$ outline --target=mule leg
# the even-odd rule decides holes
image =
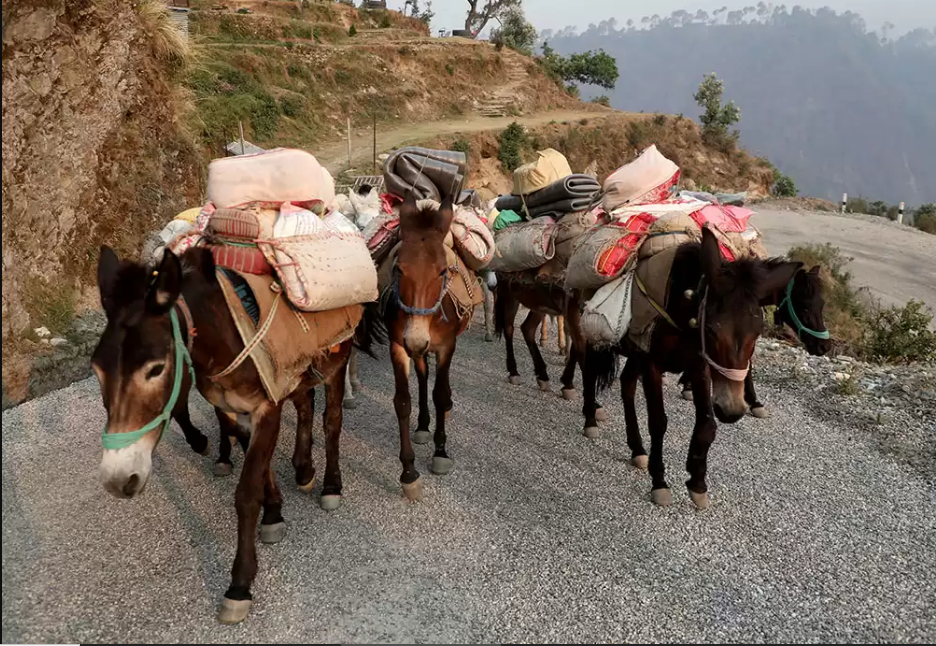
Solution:
[[[484,301],[483,305],[484,311],[485,342],[494,342],[494,294],[488,286],[487,280],[482,280],[481,285]]]
[[[297,414],[297,421],[296,438],[292,462],[295,472],[295,480],[300,490],[308,493],[314,488],[315,482],[316,470],[311,457],[311,451],[313,444],[314,408],[315,390],[311,389],[306,393],[297,395],[292,398]]]
[[[549,317],[545,316],[542,323],[540,330],[540,347],[545,347],[548,341],[548,337]]]
[[[759,402],[755,390],[753,380],[753,368],[746,375],[744,384],[745,392],[745,400],[749,407],[752,416],[759,418],[765,418],[769,415],[763,404]]]
[[[269,544],[279,543],[285,536],[286,524],[282,514],[282,495],[277,484],[275,474],[272,469],[268,467],[264,479],[264,489],[263,514],[260,523],[260,541]]]
[[[545,319],[547,315],[531,310],[521,326],[521,331],[530,353],[533,360],[534,370],[539,388],[545,392],[550,391],[549,380],[546,363],[543,359],[538,347],[536,343],[535,334],[537,328]]]
[[[563,381],[563,388],[569,387],[574,389],[574,377],[575,363],[577,363],[583,375],[583,389],[587,344],[581,326],[581,315],[578,292],[574,291],[568,294],[566,298],[565,317],[570,338],[569,347],[569,358],[573,364],[566,366],[568,381]],[[595,420],[599,422],[607,421],[607,413],[593,394],[592,401],[593,408],[592,412]],[[597,425],[593,428],[597,434]]]
[[[325,443],[326,463],[322,494],[320,503],[323,510],[330,511],[336,509],[341,505],[342,481],[340,467],[340,437],[343,420],[343,403],[347,365],[347,358],[325,383],[325,409],[323,413],[323,427],[325,435]]]
[[[354,388],[353,386],[351,370],[349,369],[345,371],[344,386],[344,392],[343,407],[347,409],[355,409],[357,406],[357,402],[354,396]]]
[[[398,421],[400,436],[400,459],[403,470],[400,479],[404,493],[409,500],[418,500],[422,494],[422,487],[419,473],[415,466],[415,453],[411,443],[410,430],[411,400],[408,383],[410,359],[403,346],[395,342],[391,342],[390,352],[394,373],[395,383],[394,406]]]
[[[188,396],[180,397],[175,407],[172,412],[172,417],[182,429],[186,441],[195,453],[205,456],[209,454],[210,444],[208,439],[191,421],[188,406]]]
[[[663,456],[664,438],[667,427],[667,420],[662,389],[662,370],[649,359],[643,359],[642,382],[648,410],[648,425],[651,438],[651,448],[648,467],[652,480],[651,500],[658,505],[666,506],[672,503],[672,495],[665,478],[665,468]]]
[[[359,378],[358,367],[358,359],[359,353],[357,348],[352,347],[348,364],[348,372],[350,375],[350,383],[355,394],[359,392],[364,388]]]
[[[214,474],[217,476],[229,476],[232,472],[231,449],[233,440],[241,441],[243,447],[246,453],[247,447],[244,445],[246,441],[243,438],[243,432],[239,427],[236,421],[236,416],[232,419],[231,415],[215,407],[216,416],[219,424],[219,456],[214,468]]]
[[[428,403],[428,363],[426,355],[412,360],[417,374],[418,390],[418,408],[417,429],[413,435],[412,441],[418,444],[425,444],[429,442],[431,438],[429,429],[430,419],[430,415]]]
[[[250,588],[257,571],[256,536],[261,507],[266,495],[266,477],[279,433],[282,405],[266,401],[251,413],[253,432],[235,495],[235,506],[238,518],[238,537],[237,550],[232,570],[231,584],[225,594],[218,618],[223,623],[238,623],[247,617],[252,599]]]
[[[560,353],[567,356],[568,341],[566,335],[565,324],[565,320],[564,316],[560,315],[556,317],[557,326],[558,348]]]
[[[452,469],[455,463],[448,455],[446,451],[446,412],[452,408],[450,377],[451,362],[455,351],[456,341],[454,337],[449,344],[437,353],[435,381],[433,391],[433,401],[436,412],[436,428],[434,437],[435,451],[431,465],[431,471],[437,475],[447,475]]]
[[[582,414],[585,418],[583,434],[588,438],[593,439],[598,437],[598,423],[596,417],[596,401],[597,375],[592,360],[588,357],[589,351],[586,347],[584,354],[586,355],[582,362],[583,402]]]
[[[621,397],[624,409],[626,434],[627,443],[631,451],[631,464],[639,469],[647,469],[649,460],[642,441],[636,409],[636,391],[641,371],[641,360],[635,357],[628,357],[620,376]]]
[[[509,383],[516,385],[521,383],[521,381],[517,366],[513,343],[513,339],[516,315],[519,309],[519,303],[510,291],[505,285],[498,290],[498,299],[502,301],[498,306],[503,308],[503,332],[505,340],[507,368],[509,376],[508,379]]]
[[[709,372],[703,366],[693,373],[691,381],[695,404],[696,418],[688,453],[686,468],[690,476],[686,484],[693,502],[701,509],[709,508],[710,504],[706,481],[708,451],[715,438],[717,427],[712,409],[711,382]]]
[[[688,373],[684,372],[680,377],[679,382],[681,389],[681,395],[684,400],[691,401],[693,400],[693,393],[691,384],[690,379]]]

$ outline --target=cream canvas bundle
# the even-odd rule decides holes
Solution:
[[[472,208],[459,206],[455,210],[450,230],[454,245],[465,264],[470,269],[476,271],[483,269],[488,266],[495,254],[495,245],[494,236],[483,221]]]
[[[679,171],[679,167],[660,153],[655,145],[651,145],[635,160],[615,170],[605,181],[603,187],[604,194],[603,203],[604,209],[609,212],[625,204],[638,201],[656,201],[664,196],[656,194],[656,190],[671,184],[675,186]]]
[[[497,232],[495,236],[496,251],[489,265],[490,269],[502,272],[516,272],[540,267],[553,258],[555,254],[555,237],[556,225],[554,219],[542,216],[531,221],[511,225]]]
[[[334,180],[326,169],[322,167],[313,155],[302,150],[281,148],[254,154],[212,160],[208,168],[207,199],[217,207],[222,208],[254,203],[306,202],[313,200],[322,200],[327,210],[331,210],[335,202]]]

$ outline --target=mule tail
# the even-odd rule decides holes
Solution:
[[[365,303],[362,317],[355,331],[353,342],[354,347],[372,358],[376,358],[373,349],[373,344],[387,345],[389,339],[387,329],[382,317],[380,304],[376,302]]]
[[[601,348],[596,348],[589,346],[586,349],[585,361],[589,366],[590,370],[596,375],[597,379],[596,387],[598,392],[603,392],[614,383],[619,367],[619,358],[617,354],[611,347]]]

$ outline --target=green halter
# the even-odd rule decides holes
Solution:
[[[822,331],[815,331],[804,326],[795,312],[792,303],[792,291],[795,279],[791,279],[786,289],[786,295],[777,307],[782,308],[786,304],[788,313],[797,331],[798,336],[804,332],[818,339],[826,340],[830,338],[830,334],[828,330]]]
[[[108,433],[106,427],[102,434],[102,443],[105,450],[117,450],[129,447],[154,429],[160,426],[160,431],[157,443],[161,440],[163,432],[170,422],[172,411],[180,395],[183,376],[183,360],[187,365],[194,383],[194,370],[190,354],[182,340],[179,321],[174,307],[170,313],[175,353],[175,374],[172,393],[161,414],[141,429],[135,431],[123,433]]]

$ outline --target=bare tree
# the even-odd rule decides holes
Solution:
[[[469,5],[469,11],[466,18],[465,25],[465,29],[471,32],[473,36],[477,36],[491,20],[497,18],[507,9],[521,6],[521,0],[466,0]],[[479,10],[479,4],[483,5]]]

